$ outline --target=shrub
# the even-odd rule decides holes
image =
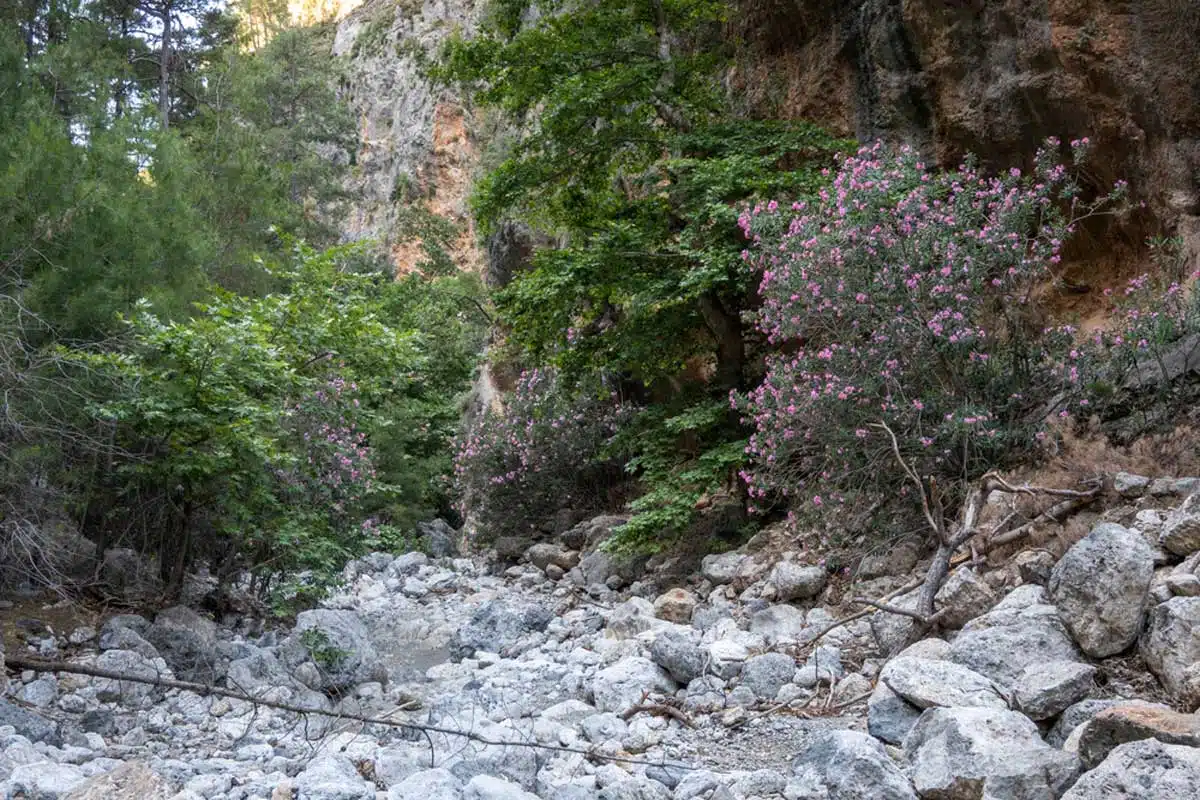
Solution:
[[[620,465],[599,455],[632,411],[610,394],[568,389],[554,370],[524,371],[502,410],[487,410],[474,427],[459,436],[455,466],[455,486],[464,514],[468,509],[478,517],[481,538],[526,534],[561,509],[588,511],[605,507],[604,492],[620,479]]]
[[[758,206],[744,213],[741,224],[754,245],[744,256],[762,270],[759,328],[776,348],[762,386],[733,400],[755,429],[747,450],[755,465],[742,474],[758,504],[782,494],[799,509],[819,513],[839,508],[857,498],[888,504],[910,491],[882,423],[895,431],[903,458],[945,489],[1004,463],[1033,445],[1049,398],[1080,389],[1068,363],[1075,336],[1070,328],[1048,328],[1032,302],[1035,290],[1054,277],[1065,243],[1083,218],[1101,213],[1124,193],[1121,183],[1109,195],[1085,202],[1069,169],[1058,159],[1059,142],[1049,139],[1028,175],[1016,169],[986,178],[971,159],[953,172],[934,172],[909,148],[892,152],[878,144],[842,161],[831,186],[812,204]],[[1085,156],[1087,141],[1071,143],[1075,164]]]

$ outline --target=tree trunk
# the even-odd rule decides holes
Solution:
[[[167,130],[169,126],[170,96],[170,44],[172,15],[170,3],[166,3],[162,7],[161,21],[163,26],[159,60],[159,96],[158,101],[161,126],[163,130]]]
[[[741,320],[737,313],[731,313],[714,293],[709,292],[702,296],[698,301],[699,309],[706,326],[716,341],[716,382],[722,389],[729,390],[741,389],[743,384],[745,359],[745,344]]]

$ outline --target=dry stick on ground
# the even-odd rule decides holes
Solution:
[[[979,484],[970,491],[964,506],[962,523],[954,531],[949,528],[936,482],[931,477],[926,484],[903,457],[895,434],[885,422],[872,424],[888,434],[894,456],[917,490],[923,514],[938,546],[921,586],[915,609],[907,609],[863,598],[855,598],[854,602],[868,605],[886,612],[910,617],[916,621],[907,640],[912,641],[923,636],[938,623],[939,615],[934,609],[935,596],[947,578],[956,551],[976,536],[979,513],[993,491],[1000,491],[1017,494],[1061,496],[1067,498],[1025,525],[992,538],[986,543],[985,552],[1025,536],[1041,519],[1056,519],[1092,501],[1099,493],[1099,484],[1082,491],[1025,485],[1014,486],[992,471],[984,475]]]
[[[259,698],[240,692],[207,684],[132,674],[67,662],[46,661],[6,655],[6,666],[19,670],[29,670],[42,673],[69,673],[193,692],[197,694],[219,696],[302,715],[314,714],[339,719],[408,730],[424,734],[428,738],[433,734],[460,737],[483,745],[520,747],[580,755],[605,761],[647,766],[672,767],[687,770],[697,770],[703,767],[674,762],[658,761],[606,755],[590,749],[544,744],[528,741],[506,741],[494,739],[470,731],[350,713],[344,713],[300,706]]]

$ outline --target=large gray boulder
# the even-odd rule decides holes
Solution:
[[[316,681],[310,682],[310,688],[329,693],[342,693],[362,683],[387,681],[387,671],[371,641],[366,628],[356,613],[348,610],[316,609],[299,613],[292,635],[280,650],[285,666],[294,671],[301,663],[310,662],[317,667]]]
[[[80,785],[87,779],[80,767],[69,764],[58,764],[46,761],[16,766],[6,782],[0,783],[0,796],[7,798],[26,798],[30,800],[57,800]]]
[[[722,585],[730,583],[737,577],[743,562],[751,557],[734,551],[720,554],[713,554],[703,557],[701,564],[701,575],[715,585]]]
[[[109,650],[100,654],[95,662],[95,667],[125,675],[147,678],[171,679],[175,677],[162,658],[150,660],[135,652],[124,650]],[[94,684],[99,700],[106,702],[121,702],[135,707],[145,702],[161,697],[165,690],[152,684],[102,678],[96,680]]]
[[[455,558],[459,553],[457,542],[458,534],[446,521],[439,518],[426,522],[419,522],[416,527],[418,534],[424,541],[425,547],[429,555],[435,558]]]
[[[913,705],[890,689],[884,681],[879,680],[867,703],[868,715],[868,730],[871,735],[889,744],[900,745],[922,714],[922,710]]]
[[[224,676],[228,663],[220,656],[217,645],[217,631],[215,623],[186,606],[176,606],[160,612],[142,637],[153,646],[180,679],[211,685]]]
[[[847,730],[820,733],[795,759],[792,766],[793,777],[785,791],[785,796],[793,800],[915,800],[917,796],[905,775],[889,757],[881,744],[866,734]]]
[[[707,652],[684,635],[669,633],[657,637],[650,647],[650,658],[653,662],[666,670],[675,681],[685,685],[702,675],[709,660]]]
[[[1015,590],[988,613],[967,623],[951,645],[947,659],[961,664],[991,679],[1003,693],[1008,693],[1011,686],[1028,666],[1056,661],[1079,661],[1081,656],[1054,606],[1046,604],[1040,587],[1024,586]]]
[[[344,756],[328,754],[316,757],[296,778],[295,785],[302,800],[375,800],[376,792],[374,785],[367,782],[358,772],[354,764]]]
[[[756,612],[752,617],[750,623],[750,632],[762,635],[768,644],[804,642],[807,629],[804,612],[797,607],[786,604],[777,604]]]
[[[1159,544],[1167,551],[1176,555],[1185,557],[1200,550],[1200,493],[1194,493],[1186,498],[1180,506],[1169,514],[1159,535]]]
[[[1148,593],[1154,572],[1154,551],[1140,532],[1112,523],[1102,523],[1069,549],[1052,571],[1048,589],[1066,626],[1083,651],[1093,657],[1106,657],[1123,651],[1135,642],[1141,630],[1148,602]]]
[[[791,561],[780,561],[771,571],[768,581],[775,590],[775,600],[782,602],[814,598],[822,592],[829,576],[823,567],[801,564]]]
[[[441,768],[435,768],[421,771],[409,776],[389,789],[388,800],[461,800],[464,784],[449,771]]]
[[[911,767],[911,778],[921,797],[965,800],[984,797],[1011,800],[1040,800],[1059,797],[1079,774],[1079,758],[1050,747],[1042,740],[1037,726],[1024,715],[1012,711],[987,708],[931,708],[925,712],[905,738],[904,750]]]
[[[767,653],[750,658],[745,662],[741,671],[741,685],[750,689],[756,697],[762,700],[773,700],[783,686],[791,682],[796,672],[796,665],[793,657],[780,653]]]
[[[994,591],[970,567],[963,567],[952,573],[946,580],[935,596],[935,609],[941,614],[940,625],[950,629],[959,628],[971,620],[984,614],[994,606],[998,599]]]
[[[1039,665],[1031,665],[1017,678],[1012,687],[1012,706],[1037,722],[1057,715],[1070,706],[1086,697],[1092,688],[1096,668],[1088,664],[1066,661],[1057,661]]]
[[[1200,597],[1175,597],[1154,607],[1149,614],[1147,628],[1140,643],[1140,652],[1146,664],[1166,688],[1188,707],[1194,709],[1200,702]]]
[[[271,651],[256,648],[255,652],[231,661],[225,681],[229,686],[245,692],[252,692],[256,690],[298,685],[285,667]]]
[[[477,651],[501,653],[529,633],[545,630],[553,616],[552,609],[537,603],[516,603],[500,600],[492,600],[483,604],[472,614],[471,619],[454,633],[449,645],[451,655],[456,661],[469,657]]]
[[[12,703],[0,696],[0,726],[12,726],[18,734],[34,742],[43,742],[57,747],[61,742],[56,724],[49,720]]]
[[[666,671],[647,659],[639,656],[630,656],[622,659],[610,666],[597,672],[592,681],[594,704],[599,710],[620,713],[637,704],[646,692],[655,693],[673,693],[677,687]]]
[[[1061,800],[1169,800],[1200,797],[1200,748],[1167,744],[1151,739],[1123,744],[1113,750],[1099,766],[1083,775],[1063,796]]]
[[[1006,709],[1008,704],[990,679],[964,666],[951,662],[904,656],[893,659],[886,664],[880,674],[880,680],[903,699],[920,709],[935,707],[980,707]]]

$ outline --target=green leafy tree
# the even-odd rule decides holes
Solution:
[[[647,407],[628,468],[655,490],[636,510],[659,509],[625,530],[628,536],[647,546],[658,532],[679,533],[691,523],[696,499],[732,486],[744,432],[734,414],[710,411],[754,377],[756,335],[743,324],[743,314],[755,304],[756,273],[741,257],[745,243],[737,226],[737,206],[762,194],[806,195],[820,183],[820,169],[844,143],[809,125],[744,120],[733,122],[718,79],[731,54],[720,34],[730,6],[720,0],[605,0],[587,4],[553,3],[531,15],[525,2],[499,3],[483,35],[449,43],[435,74],[473,86],[476,100],[506,112],[519,128],[503,161],[480,182],[473,200],[484,230],[516,217],[566,241],[565,246],[539,250],[531,266],[494,298],[512,350],[524,361],[560,368],[568,378],[600,373],[621,382],[625,392]]]
[[[142,546],[158,554],[167,586],[178,588],[185,572],[197,560],[207,561],[226,579],[244,568],[269,576],[310,568],[328,576],[350,556],[378,543],[378,515],[395,522],[401,510],[429,514],[430,487],[418,484],[431,478],[451,433],[445,421],[456,394],[465,387],[472,366],[462,361],[457,371],[433,362],[427,349],[437,331],[405,327],[426,312],[395,315],[396,307],[424,300],[419,293],[396,294],[396,284],[383,274],[344,270],[355,254],[343,248],[319,254],[300,247],[295,266],[276,275],[284,289],[263,298],[251,298],[220,292],[185,323],[166,321],[144,306],[128,319],[128,344],[108,352],[73,351],[75,362],[113,377],[119,389],[96,404],[93,413],[115,425],[123,457],[108,479],[106,526],[142,530]],[[392,429],[413,431],[400,439],[401,453]]]

